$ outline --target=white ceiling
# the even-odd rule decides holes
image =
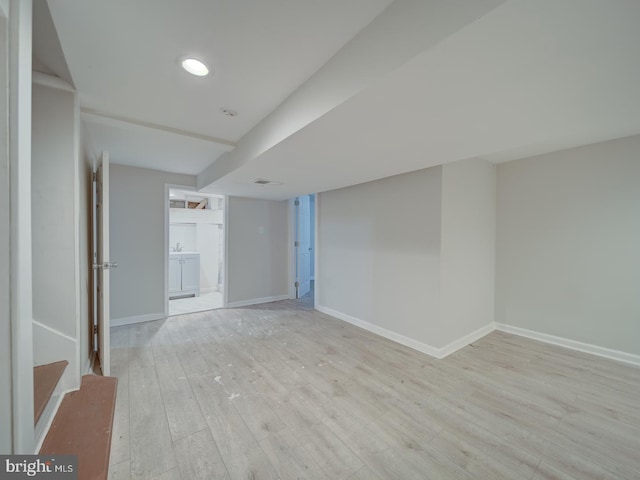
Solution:
[[[86,153],[91,158],[97,158],[103,150],[109,151],[111,162],[127,165],[176,173],[196,175],[218,158],[221,154],[232,149],[234,144],[213,141],[203,136],[188,134],[170,129],[149,126],[143,123],[134,123],[91,113],[85,110],[81,112],[83,145]]]
[[[48,0],[70,73],[84,107],[84,129],[89,150],[108,149],[114,162],[183,173],[201,173],[198,184],[211,192],[278,199],[331,189],[466,158],[480,157],[497,162],[640,133],[640,28],[640,3],[636,0],[473,0],[398,0],[374,19],[390,1],[302,1],[250,0],[189,2]],[[177,68],[180,56],[198,52],[216,72],[212,78],[192,78]],[[269,178],[283,184],[262,187],[252,184],[256,178]],[[236,109],[240,114],[232,119],[218,113],[221,106]],[[136,54],[142,56],[142,64],[135,63]]]
[[[387,0],[190,0],[170,1],[143,0],[49,0],[49,6],[82,106],[99,111],[233,141],[237,140],[269,113],[391,2]],[[214,73],[204,78],[191,76],[180,68],[181,59],[187,55],[202,59]],[[220,113],[220,108],[231,108],[240,114],[230,119]]]

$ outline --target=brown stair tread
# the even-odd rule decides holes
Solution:
[[[53,455],[57,454],[78,455],[78,479],[89,480],[107,479],[113,419],[115,406],[117,381],[116,377],[106,377],[94,375],[84,375],[82,379],[80,390],[67,394],[63,400],[40,450],[40,454]]]
[[[36,424],[41,416],[52,394],[68,363],[66,360],[53,363],[34,367],[34,424]]]

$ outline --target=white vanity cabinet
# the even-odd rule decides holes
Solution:
[[[200,257],[199,253],[183,252],[171,252],[169,259],[169,299],[174,298],[190,296],[200,296]]]

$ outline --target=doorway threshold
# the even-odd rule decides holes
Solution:
[[[174,316],[218,309],[223,307],[223,297],[221,292],[210,292],[212,293],[203,294],[197,297],[192,297],[169,300],[169,316]]]

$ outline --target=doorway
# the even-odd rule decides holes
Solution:
[[[293,201],[293,246],[293,276],[294,280],[293,287],[295,294],[294,298],[309,304],[310,308],[314,306],[315,282],[315,232],[316,198],[315,193],[298,197]]]
[[[171,316],[206,311],[225,307],[225,276],[226,271],[225,258],[225,209],[226,199],[223,195],[208,194],[174,188],[168,188],[168,248],[166,253],[168,257],[167,314]]]

